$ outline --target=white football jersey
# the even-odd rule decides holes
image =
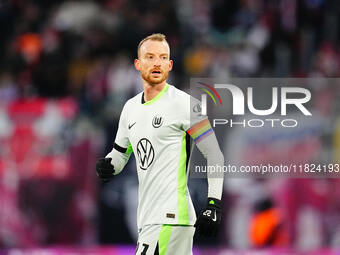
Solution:
[[[187,161],[190,153],[189,136],[186,131],[193,125],[207,118],[200,115],[198,111],[195,112],[190,110],[190,95],[168,84],[166,84],[162,90],[157,96],[144,104],[143,93],[137,95],[126,102],[121,114],[118,130],[115,141],[115,145],[120,152],[130,153],[133,151],[136,158],[137,171],[139,183],[139,191],[137,221],[138,228],[152,224],[165,224],[194,225],[196,218],[194,209],[187,186]],[[191,115],[195,113],[195,118]]]

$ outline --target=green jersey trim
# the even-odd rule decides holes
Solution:
[[[161,229],[158,241],[159,243],[159,255],[165,255],[168,247],[172,230],[172,226],[170,225],[163,225]]]
[[[133,151],[133,149],[131,143],[129,143],[128,148],[126,150],[126,154],[128,154],[128,155],[132,153]]]
[[[165,84],[164,88],[151,100],[144,103],[143,105],[150,105],[154,103],[160,99],[168,89],[169,87],[169,85],[167,84]]]
[[[186,161],[187,157],[186,148],[186,133],[184,133],[182,140],[181,151],[179,163],[178,176],[178,184],[177,188],[178,196],[178,224],[188,225],[189,223],[188,207],[187,203],[186,194],[187,185],[186,168]]]

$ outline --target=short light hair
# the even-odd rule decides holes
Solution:
[[[149,40],[155,41],[166,42],[168,45],[169,47],[169,44],[166,39],[166,36],[163,34],[159,33],[155,33],[153,34],[152,34],[146,37],[142,40],[140,42],[138,46],[137,53],[137,54],[139,58],[140,49],[143,43]]]

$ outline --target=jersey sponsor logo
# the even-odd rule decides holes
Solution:
[[[129,131],[136,123],[135,121],[133,124],[129,124],[128,127]]]
[[[157,115],[153,118],[152,123],[153,127],[155,128],[159,128],[163,123],[163,117],[162,117],[158,115]]]
[[[137,147],[137,154],[138,158],[139,166],[142,170],[147,170],[147,169],[152,163],[154,159],[155,153],[154,154],[154,149],[151,143],[148,139],[144,138],[143,138],[138,142]]]

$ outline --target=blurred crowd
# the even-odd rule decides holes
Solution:
[[[0,2],[0,31],[1,35],[0,50],[2,58],[0,69],[0,97],[2,102],[17,98],[38,96],[51,97],[71,96],[77,98],[84,112],[96,112],[103,107],[102,102],[114,103],[120,105],[130,96],[141,89],[140,82],[131,62],[136,56],[136,47],[141,38],[153,32],[162,32],[166,34],[171,47],[171,56],[175,63],[170,82],[181,88],[188,88],[190,76],[222,77],[229,76],[304,77],[312,75],[335,77],[339,76],[339,6],[337,1],[313,0],[278,0],[274,1],[258,0],[227,1],[219,0],[210,1],[196,0],[159,1],[155,0],[139,1],[125,0],[77,1],[39,1],[14,0]]]
[[[142,90],[139,73],[132,67],[139,41],[151,33],[160,32],[165,34],[170,45],[174,68],[169,77],[169,83],[188,91],[191,77],[214,77],[221,80],[230,77],[320,77],[335,78],[340,75],[340,6],[337,0],[146,0],[100,0],[96,1],[58,0],[5,0],[0,2],[0,108],[19,102],[30,102],[39,98],[54,100],[71,100],[77,115],[71,125],[77,138],[75,144],[63,147],[72,151],[79,161],[84,158],[88,159],[88,165],[82,164],[88,173],[94,166],[95,158],[108,152],[111,148],[121,110],[126,100]],[[92,212],[79,218],[69,217],[69,222],[80,222],[72,229],[87,232],[80,237],[51,235],[47,238],[41,238],[58,225],[57,217],[68,217],[51,213],[62,205],[63,195],[59,193],[57,183],[51,184],[55,191],[50,197],[45,197],[45,205],[34,208],[34,201],[41,199],[33,186],[46,182],[32,180],[22,183],[20,192],[33,195],[24,197],[17,209],[30,216],[43,210],[41,226],[36,235],[31,233],[29,241],[24,242],[8,233],[14,228],[0,231],[0,247],[7,247],[64,242],[79,243],[93,242],[108,243],[131,243],[136,239],[135,214],[137,182],[132,161],[119,179],[99,189],[99,197],[89,182],[95,179],[95,174],[80,178],[77,174],[69,175],[82,180],[82,193],[72,192],[72,182],[61,186],[73,196],[67,203],[71,204],[78,199],[85,199],[88,203],[80,203],[73,212],[87,209]],[[253,189],[266,194],[271,192],[258,187],[273,186],[271,181],[242,183],[245,190],[226,188],[226,206],[235,204],[235,208],[227,210],[226,219],[232,214],[243,216],[244,206],[259,214],[256,222],[261,225],[261,213],[266,211],[264,218],[278,237],[256,235],[256,224],[252,226],[252,236],[242,242],[242,221],[250,215],[239,218],[240,224],[230,228],[230,221],[226,220],[225,227],[217,241],[221,245],[235,247],[261,246],[278,244],[293,245],[296,237],[308,232],[319,233],[319,240],[313,245],[320,246],[340,244],[340,230],[331,229],[335,222],[340,224],[335,212],[340,212],[334,198],[330,199],[310,210],[305,208],[301,225],[306,224],[301,233],[289,226],[285,231],[275,229],[283,223],[275,208],[275,197],[264,196],[255,202],[243,201],[246,191]],[[286,207],[297,209],[300,200],[289,200],[299,192],[310,191],[311,203],[325,198],[330,193],[335,194],[335,184],[307,182],[292,181],[284,184],[281,193],[289,197]],[[340,105],[336,100],[340,90],[338,86],[322,86],[312,88],[318,96],[314,105],[327,117],[338,115]],[[332,150],[333,125],[322,138],[327,152]],[[320,221],[320,226],[308,225],[317,217],[324,218],[327,213],[336,221]],[[203,205],[203,198],[193,192],[197,203]],[[289,215],[294,223],[299,215],[294,211]],[[80,169],[74,161],[70,166],[71,172]],[[51,207],[50,199],[55,199],[61,203]],[[202,183],[194,182],[192,189],[197,190]],[[57,140],[64,135],[52,137]],[[12,200],[7,197],[4,204]],[[94,222],[88,226],[83,222]],[[121,201],[126,201],[122,209]],[[77,146],[83,148],[74,151]]]

